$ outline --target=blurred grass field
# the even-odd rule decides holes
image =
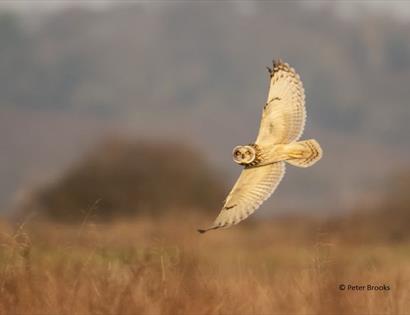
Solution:
[[[100,224],[89,221],[79,225],[61,225],[42,222],[31,222],[14,226],[4,221],[1,225],[0,279],[0,314],[408,314],[410,309],[410,244],[406,242],[394,242],[385,240],[363,241],[359,238],[348,238],[349,228],[336,228],[324,220],[310,219],[274,219],[263,222],[253,221],[231,229],[200,235],[194,230],[209,218],[190,216],[178,221],[170,217],[159,219],[142,218],[134,221]],[[363,285],[388,285],[389,291],[365,291],[339,290],[340,284]]]

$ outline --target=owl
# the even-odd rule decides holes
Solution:
[[[292,67],[280,60],[274,61],[272,68],[267,67],[270,77],[270,81],[267,101],[263,109],[260,127],[255,143],[246,145],[239,145],[233,149],[233,161],[242,166],[243,170],[224,202],[222,209],[212,225],[205,229],[198,229],[199,233],[221,228],[227,228],[239,223],[253,213],[274,191],[284,176],[286,163],[303,168],[311,166],[321,159],[323,153],[319,143],[314,139],[298,141],[303,132],[306,120],[305,97],[303,85],[299,76]]]

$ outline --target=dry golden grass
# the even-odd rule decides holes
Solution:
[[[2,223],[0,229],[0,314],[374,314],[408,314],[410,309],[410,245],[406,243],[360,242],[346,241],[342,234],[328,229],[320,222],[312,220],[275,220],[268,222],[249,222],[229,230],[215,231],[200,236],[194,229],[206,223],[207,219],[191,217],[179,222],[169,219],[158,220],[140,219],[133,222],[102,225],[87,223],[81,226],[67,226],[42,223],[29,223],[13,230],[10,224]],[[339,284],[353,285],[384,284],[391,286],[389,291],[340,291]]]

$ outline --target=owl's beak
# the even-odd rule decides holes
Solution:
[[[241,154],[242,159],[246,158],[245,157],[245,154]]]

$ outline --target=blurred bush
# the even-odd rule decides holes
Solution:
[[[36,195],[35,202],[39,212],[49,218],[66,222],[82,221],[91,211],[98,220],[107,220],[117,217],[133,216],[143,214],[160,215],[173,210],[183,211],[198,210],[202,211],[213,210],[221,204],[225,190],[223,184],[219,179],[217,174],[210,168],[199,153],[182,144],[165,142],[133,141],[116,138],[105,141],[75,166],[67,171],[60,180],[45,188]]]

